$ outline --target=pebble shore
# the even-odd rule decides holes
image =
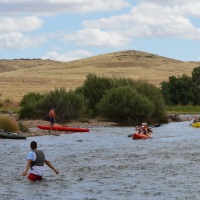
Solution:
[[[73,132],[59,131],[54,131],[56,130],[50,131],[46,130],[42,130],[36,127],[39,125],[50,125],[48,121],[40,120],[24,120],[23,119],[22,124],[28,128],[29,128],[29,132],[23,133],[24,134],[28,137],[35,136],[53,135],[57,135],[58,136],[62,134],[73,134]],[[105,122],[94,120],[90,120],[90,121],[86,123],[78,122],[72,122],[65,124],[61,124],[63,125],[73,127],[79,127],[84,128],[97,127],[101,126],[102,127],[116,126],[117,124],[113,122]]]

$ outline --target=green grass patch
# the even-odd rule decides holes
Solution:
[[[200,106],[189,105],[181,106],[183,105],[179,105],[175,106],[166,106],[166,109],[167,113],[176,114],[200,114]]]

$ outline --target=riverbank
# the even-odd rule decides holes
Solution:
[[[22,121],[21,121],[23,125],[27,127],[29,130],[29,132],[22,133],[24,134],[28,137],[35,136],[54,135],[56,135],[58,136],[62,134],[73,134],[73,132],[59,131],[51,131],[51,132],[46,130],[42,130],[36,127],[39,125],[48,125],[49,127],[49,121],[41,120],[24,120]],[[117,124],[113,122],[109,122],[94,120],[96,119],[92,119],[87,122],[81,122],[75,121],[65,124],[61,124],[63,125],[72,127],[89,128],[89,129],[92,127],[106,127],[117,126]]]
[[[73,134],[73,132],[59,131],[52,131],[52,132],[44,130],[37,128],[38,125],[49,125],[49,121],[41,120],[23,120],[22,123],[25,126],[29,129],[29,132],[22,133],[24,134],[28,137],[38,136],[53,135],[60,136],[58,135],[65,134]],[[92,119],[87,122],[83,122],[75,121],[65,124],[62,125],[64,125],[72,127],[90,128],[95,127],[108,127],[117,126],[118,124],[113,122],[103,121],[101,121],[96,119]],[[168,116],[169,120],[169,123],[174,122],[192,121],[194,119],[194,115],[180,115],[174,114],[176,115],[170,115]]]

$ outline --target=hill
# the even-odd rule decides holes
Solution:
[[[167,81],[170,76],[181,76],[184,74],[191,76],[193,68],[200,66],[200,62],[185,62],[168,58],[153,54],[131,50],[129,51],[123,51],[100,55],[78,60],[67,62],[61,62],[50,60],[32,59],[0,60],[0,100],[7,99],[14,101],[19,102],[24,95],[30,92],[35,92],[44,93],[53,90],[57,87],[64,87],[67,89],[74,89],[77,87],[82,85],[88,73],[94,73],[101,76],[113,77],[111,76],[128,77],[134,79],[145,79],[158,87],[162,81]]]

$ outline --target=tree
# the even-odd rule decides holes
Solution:
[[[167,122],[167,117],[165,110],[165,103],[160,89],[157,87],[151,84],[150,84],[146,81],[138,81],[136,86],[136,90],[137,90],[139,94],[143,95],[152,102],[153,102],[155,108],[151,116],[152,122],[154,123],[163,122],[161,123]]]
[[[169,77],[169,82],[162,82],[161,85],[161,91],[165,100],[166,103],[172,105],[176,105],[180,104],[182,105],[186,105],[193,102],[192,82],[192,79],[186,75],[182,75],[182,77],[177,78],[174,76]]]
[[[169,86],[169,82],[165,81],[164,80],[161,84],[161,92],[164,100],[167,105],[171,105],[172,103],[170,99]]]
[[[89,104],[89,109],[91,110],[92,114],[92,115],[96,115],[96,106],[99,102],[107,90],[111,88],[112,83],[111,79],[104,77],[98,77],[97,75],[93,74],[88,74],[84,83],[82,87],[77,88],[76,93],[82,93],[87,100],[88,100]]]
[[[193,103],[196,105],[200,105],[200,66],[198,67],[193,69],[192,75],[192,79],[193,83],[192,82],[192,87],[193,97],[194,95]]]

